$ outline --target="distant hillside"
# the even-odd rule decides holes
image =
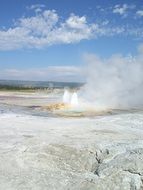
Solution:
[[[80,87],[84,84],[83,83],[67,82],[62,82],[46,81],[26,81],[10,80],[0,80],[0,89],[17,89],[22,88],[26,89],[45,88],[65,88],[63,87],[76,88]]]

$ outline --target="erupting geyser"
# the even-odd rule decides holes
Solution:
[[[67,90],[65,90],[63,97],[63,103],[68,104],[70,104],[71,95],[69,91]]]
[[[70,106],[74,107],[78,106],[79,102],[78,104],[78,97],[76,92],[75,92],[72,94],[70,94],[72,93],[67,90],[65,90],[63,97],[63,103],[66,104],[70,105]]]
[[[70,106],[78,106],[78,97],[76,92],[75,91],[72,95],[70,104],[72,105]]]

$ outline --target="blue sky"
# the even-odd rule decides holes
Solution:
[[[100,56],[105,59],[110,57],[114,54],[130,55],[136,55],[138,47],[143,42],[143,4],[142,0],[124,0],[116,1],[112,0],[108,1],[102,0],[35,0],[11,0],[1,0],[0,3],[0,79],[37,80],[49,80],[72,81],[80,81],[80,73],[79,69],[84,65],[84,55],[88,53],[93,53]]]

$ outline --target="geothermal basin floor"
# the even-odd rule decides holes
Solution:
[[[5,190],[97,190],[110,190],[123,189],[121,190],[135,189],[139,190],[143,189],[143,111],[133,112],[135,113],[126,112],[113,115],[107,115],[90,118],[72,118],[35,116],[28,113],[15,111],[6,109],[0,112],[0,189]],[[0,101],[2,108],[2,103],[6,103],[4,99]],[[7,106],[10,106],[9,99]]]

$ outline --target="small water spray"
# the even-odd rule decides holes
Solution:
[[[68,104],[70,103],[71,95],[69,91],[67,90],[64,91],[63,99],[63,103]]]
[[[79,104],[78,100],[78,96],[76,92],[72,93],[67,90],[64,91],[63,99],[63,103],[68,105],[72,107],[77,107]]]
[[[72,104],[70,105],[74,107],[78,106],[79,102],[78,104],[78,97],[76,92],[75,91],[72,95],[70,104]]]

